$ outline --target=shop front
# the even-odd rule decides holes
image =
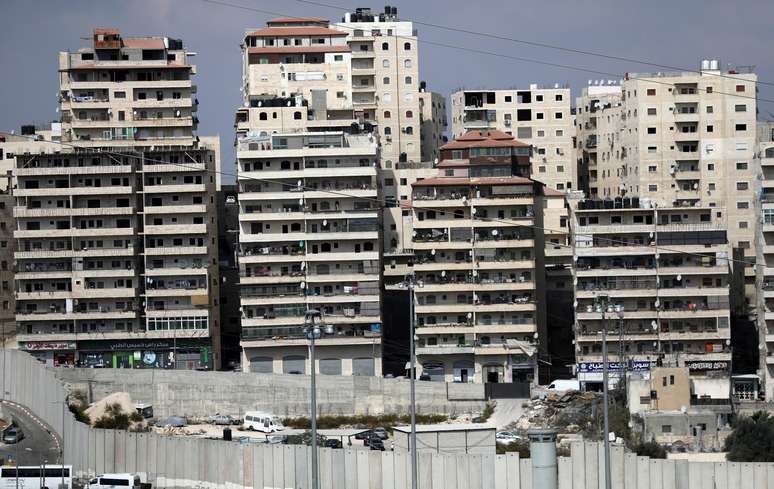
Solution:
[[[137,369],[154,368],[200,370],[212,369],[211,347],[209,339],[189,338],[182,339],[126,340],[109,341],[91,340],[78,342],[78,366],[88,368],[133,368]]]
[[[19,342],[19,349],[27,352],[44,364],[48,367],[74,367],[76,364],[75,358],[76,354],[76,342],[60,341],[32,341],[28,342]]]
[[[583,390],[588,391],[603,391],[603,386],[604,366],[602,362],[582,362],[577,364],[577,374]],[[651,361],[632,361],[628,366],[617,361],[608,361],[608,388],[614,388],[618,383],[622,374],[626,371],[649,372],[651,368]]]

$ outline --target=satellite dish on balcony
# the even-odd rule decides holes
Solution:
[[[471,213],[475,215],[477,212],[476,208],[471,208]]]
[[[436,250],[434,249],[431,250],[431,255],[435,255],[436,254]]]
[[[468,312],[467,314],[467,318],[470,319],[472,318],[472,313]]]
[[[327,226],[327,219],[324,219],[322,223],[323,226]]]
[[[676,276],[677,281],[681,281],[682,279],[682,277],[679,273],[677,277]]]
[[[446,272],[445,270],[441,272],[441,276],[444,277],[446,277]]]
[[[304,283],[303,280],[300,284],[300,288],[303,289],[307,288],[306,287],[305,281]]]
[[[491,231],[491,233],[493,236],[497,236],[499,234],[498,230],[495,229]]]

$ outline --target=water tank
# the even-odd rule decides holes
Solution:
[[[36,134],[36,130],[34,125],[22,125],[21,128],[21,135],[32,135]]]
[[[719,61],[715,59],[710,61],[710,70],[718,70],[719,68]]]
[[[391,12],[393,16],[397,16],[398,12],[398,8],[396,7],[392,7],[391,10]]]
[[[705,59],[701,61],[701,69],[704,70],[709,70],[710,68],[710,61],[706,59]]]
[[[384,9],[384,13],[388,15],[390,15],[392,12],[392,7],[390,6],[385,6]]]
[[[351,22],[351,14],[350,12],[346,12],[344,18],[344,22],[348,23]]]

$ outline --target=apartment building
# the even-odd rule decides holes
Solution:
[[[426,91],[424,82],[421,82],[419,95],[420,103],[420,129],[421,151],[421,161],[437,161],[440,157],[440,147],[448,141],[446,134],[448,126],[445,97],[439,93]]]
[[[163,37],[123,37],[116,30],[95,29],[91,46],[59,54],[61,127],[56,148],[15,154],[14,185],[16,228],[16,316],[19,347],[32,352],[49,365],[145,368],[218,368],[220,364],[219,286],[215,192],[219,155],[196,138],[196,89],[190,77],[196,72],[181,41]]]
[[[381,375],[381,328],[380,281],[381,273],[376,175],[377,144],[372,136],[347,134],[342,132],[312,133],[303,132],[271,135],[271,150],[239,150],[240,256],[243,365],[252,372],[305,373],[310,370],[303,317],[308,309],[322,311],[324,324],[332,327],[332,331],[317,341],[318,361],[316,368],[320,373],[336,375]]]
[[[530,177],[556,190],[566,192],[577,188],[576,163],[573,150],[574,124],[572,118],[570,88],[557,85],[547,89],[534,84],[527,89],[499,90],[462,90],[452,94],[452,135],[456,138],[470,130],[493,129],[514,135],[518,140],[531,144],[533,148]]]
[[[539,340],[542,327],[538,286],[542,269],[543,237],[532,226],[542,227],[542,185],[528,178],[530,146],[501,131],[469,131],[441,148],[441,159],[436,177],[415,182],[412,191],[414,229],[412,245],[416,257],[412,267],[415,274],[417,353],[423,372],[432,379],[453,382],[513,382],[526,387],[536,379]]]
[[[757,174],[754,163],[756,148],[756,75],[748,67],[721,70],[717,61],[704,60],[700,71],[673,73],[627,74],[621,86],[620,137],[612,139],[615,144],[604,164],[604,171],[597,170],[596,178],[601,198],[635,195],[664,207],[702,206],[723,207],[728,228],[728,237],[737,259],[754,261],[757,220],[754,215]],[[744,297],[733,298],[736,314],[754,314],[756,305],[755,272],[752,266],[734,271],[739,283],[744,283]],[[605,140],[605,133],[599,132],[596,141]],[[615,107],[611,107],[611,120],[615,119]]]
[[[760,345],[766,345],[761,350],[760,370],[764,373],[765,391],[766,400],[774,400],[774,122],[758,122],[758,144],[756,161],[759,166],[763,178],[761,183],[762,189],[759,200],[760,206],[756,211],[760,217],[759,234],[756,248],[758,252],[756,260],[758,277],[759,302],[758,307],[758,324]]]
[[[335,24],[331,27],[344,33],[352,54],[352,76],[351,83],[353,94],[352,103],[359,121],[374,123],[381,143],[382,168],[389,170],[392,164],[399,162],[421,162],[422,146],[420,138],[421,120],[419,66],[417,35],[412,22],[399,20],[397,8],[386,6],[383,13],[373,13],[367,8],[357,8],[354,13],[346,13],[342,22]]]
[[[630,371],[649,371],[657,366],[685,367],[689,369],[694,396],[728,399],[731,354],[730,339],[730,265],[731,248],[727,235],[727,216],[723,208],[706,206],[659,208],[635,197],[626,197],[614,205],[610,200],[582,200],[573,213],[574,254],[576,367],[579,380],[589,389],[601,389],[602,329],[606,329],[614,383],[618,378],[621,362]]]
[[[578,181],[579,189],[592,199],[618,196],[620,183],[609,177],[620,169],[618,160],[615,156],[620,144],[622,119],[621,96],[621,85],[604,85],[597,81],[582,90],[581,96],[576,99],[576,131],[578,167]]]
[[[354,117],[351,52],[344,32],[330,28],[326,19],[272,19],[264,29],[246,32],[244,47],[243,107],[237,110],[237,142],[239,209],[239,257],[243,370],[255,372],[310,372],[304,321],[307,310],[320,310],[329,332],[317,341],[318,357],[316,372],[338,375],[381,375],[380,213],[377,203],[378,140],[370,123],[362,122]]]

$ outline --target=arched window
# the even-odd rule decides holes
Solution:
[[[413,116],[413,111],[409,110],[407,111],[406,112],[406,118],[412,118]]]
[[[383,42],[382,45],[382,50],[385,51],[389,50],[389,44],[387,42]]]
[[[388,59],[384,59],[383,62],[383,67],[385,68],[389,68],[390,64],[390,63]]]
[[[383,80],[383,84],[386,85],[390,84],[390,78],[388,77],[384,77]]]
[[[409,135],[412,135],[413,133],[413,128],[410,126],[409,126],[405,128],[405,133]]]
[[[406,76],[404,82],[408,85],[412,84],[412,77],[410,76]]]
[[[261,112],[259,115],[259,120],[264,121],[268,120],[268,117],[266,112]]]
[[[384,111],[384,118],[387,119],[391,118],[391,112],[389,111]]]
[[[295,111],[294,114],[294,119],[297,120],[301,120],[302,118],[302,113],[299,111]]]
[[[405,42],[404,45],[404,50],[406,51],[410,51],[411,49],[411,43],[409,42]]]
[[[387,135],[391,135],[391,128],[389,127],[385,127],[384,130],[384,134]]]
[[[407,68],[411,68],[412,64],[412,63],[411,59],[405,59],[404,62],[404,67]]]

